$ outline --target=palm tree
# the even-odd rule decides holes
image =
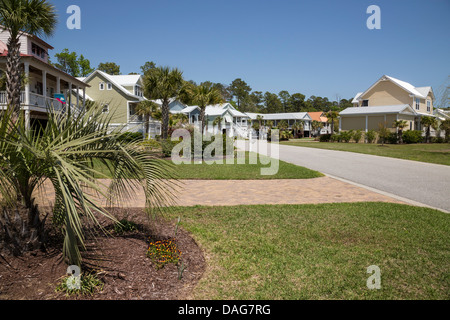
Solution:
[[[168,67],[159,67],[152,70],[152,72],[147,73],[144,77],[144,89],[146,96],[152,99],[160,99],[162,102],[161,112],[162,110],[162,139],[164,140],[168,138],[169,126],[169,104],[172,99],[177,99],[183,84],[182,72],[175,68],[171,69]]]
[[[446,142],[450,142],[450,120],[448,119],[443,121],[442,121],[439,127],[441,129],[439,130],[445,131],[445,140]]]
[[[55,6],[44,0],[0,0],[0,23],[10,34],[7,44],[8,51],[6,60],[7,92],[7,98],[9,107],[14,111],[13,120],[16,119],[17,115],[20,110],[21,79],[22,71],[20,67],[20,48],[21,44],[19,40],[20,36],[25,33],[40,37],[45,36],[51,36],[56,28],[57,22],[56,10]]]
[[[146,135],[149,136],[150,120],[150,116],[153,120],[154,119],[156,114],[159,110],[160,106],[154,102],[149,100],[144,100],[140,102],[139,102],[135,108],[135,110],[136,114],[144,117],[145,123],[145,127],[144,138],[145,140]]]
[[[426,116],[422,117],[420,122],[422,126],[426,127],[426,135],[425,139],[426,143],[429,143],[431,130],[431,127],[435,127],[437,125],[437,121],[436,118],[429,116]]]
[[[0,190],[0,194],[3,202],[0,218],[0,232],[6,231],[7,244],[17,254],[30,249],[30,243],[35,250],[45,239],[45,225],[38,207],[34,202],[34,196],[48,188],[46,181],[51,184],[55,192],[55,199],[52,222],[64,235],[63,252],[69,264],[80,266],[81,260],[80,248],[84,248],[86,224],[98,225],[98,213],[114,220],[112,215],[91,196],[95,194],[107,201],[107,207],[117,206],[120,199],[124,199],[135,193],[138,188],[143,188],[145,193],[147,208],[159,208],[171,197],[169,174],[170,164],[152,157],[137,141],[124,142],[123,136],[126,130],[122,127],[110,131],[111,115],[105,115],[101,106],[97,105],[78,115],[50,110],[47,126],[36,132],[24,129],[22,114],[17,122],[13,121],[12,110],[5,112],[0,121]],[[112,182],[107,186],[96,178],[111,178]]]
[[[335,131],[334,132],[334,127],[336,119],[338,119],[339,115],[340,114],[336,111],[330,111],[326,113],[326,117],[328,118],[328,123],[332,124],[331,125],[331,134],[334,135]]]
[[[299,138],[300,134],[299,136],[299,131],[302,131],[304,127],[303,128],[303,124],[302,122],[298,122],[296,121],[292,127],[292,128],[294,131],[294,136],[295,138]]]
[[[200,121],[202,125],[201,131],[203,132],[205,128],[205,110],[208,105],[214,105],[223,103],[223,99],[220,91],[213,87],[209,87],[201,85],[199,86],[193,86],[188,89],[191,98],[192,104],[197,105],[201,109],[200,116]]]
[[[215,118],[213,122],[213,126],[217,125],[218,127],[218,133],[221,134],[222,126],[222,125],[224,118],[220,116],[219,116]]]
[[[402,144],[403,144],[403,129],[407,127],[408,126],[408,122],[405,120],[396,120],[395,122],[394,120],[393,127],[396,128],[398,131],[398,135],[399,143]]]

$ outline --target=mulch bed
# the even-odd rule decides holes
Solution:
[[[114,214],[119,220],[124,218],[137,224],[138,230],[119,235],[115,234],[106,235],[102,233],[92,234],[86,239],[87,249],[83,254],[83,262],[82,271],[91,270],[101,271],[97,276],[104,284],[103,290],[92,296],[68,296],[63,292],[56,292],[56,287],[66,273],[67,265],[62,259],[62,239],[53,235],[46,252],[38,251],[27,253],[19,258],[3,253],[0,256],[0,300],[50,300],[166,300],[189,299],[192,291],[205,271],[206,265],[202,251],[190,235],[183,228],[178,228],[176,239],[178,247],[182,252],[182,261],[186,267],[180,280],[177,266],[170,264],[161,269],[157,270],[146,254],[149,237],[154,241],[174,238],[175,228],[175,223],[166,221],[164,219],[150,220],[141,209],[113,209]],[[111,220],[101,219],[102,225],[108,230],[112,230]]]

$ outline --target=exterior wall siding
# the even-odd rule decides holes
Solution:
[[[389,81],[381,81],[373,88],[367,93],[360,98],[364,100],[369,100],[369,106],[379,106],[396,105],[407,104],[411,105],[413,98],[409,96],[408,92],[403,89],[395,84]]]

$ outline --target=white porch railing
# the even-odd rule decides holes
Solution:
[[[57,100],[53,98],[33,93],[29,93],[29,100],[28,105],[29,107],[33,107],[45,109],[52,107],[56,110],[60,110],[62,107],[62,103]],[[8,101],[7,96],[7,92],[5,91],[0,91],[0,105],[7,105]],[[20,97],[20,101],[23,106],[26,102],[25,93],[23,90]]]

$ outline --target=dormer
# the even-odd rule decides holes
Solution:
[[[32,36],[28,35],[28,50],[27,54],[35,57],[47,63],[48,63],[49,54],[48,53],[49,49],[50,50],[54,48],[48,44],[44,41],[34,36]]]

